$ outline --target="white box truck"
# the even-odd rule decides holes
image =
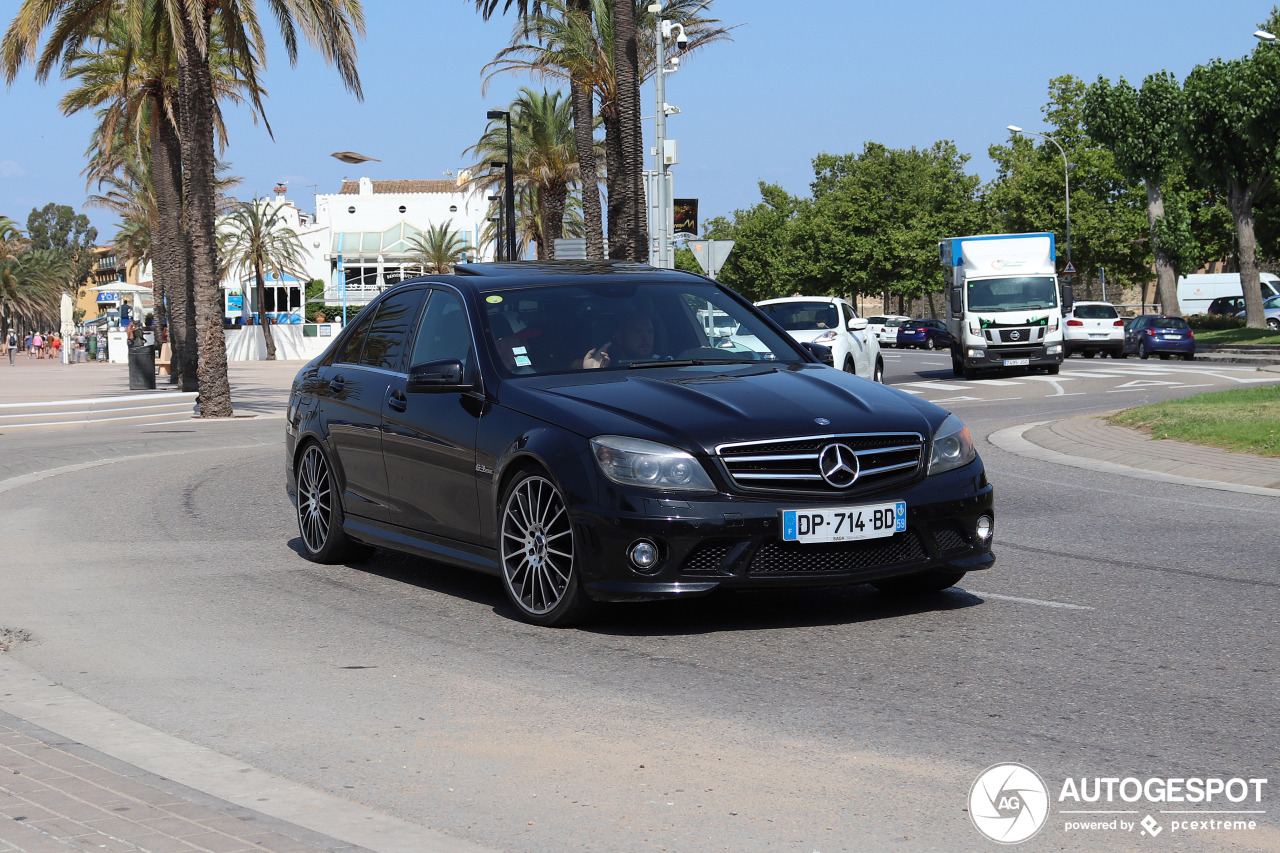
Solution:
[[[1062,314],[1072,306],[1069,287],[1060,299],[1055,264],[1055,242],[1053,233],[1033,233],[952,237],[939,242],[940,256],[945,271],[948,306],[947,326],[953,340],[951,352],[954,376],[973,379],[981,369],[1010,368],[1058,373],[1064,357]]]
[[[1243,297],[1243,290],[1239,273],[1221,273],[1219,274],[1194,274],[1179,277],[1177,284],[1177,296],[1180,310],[1183,316],[1207,313],[1213,300],[1222,297]],[[1263,299],[1280,294],[1280,278],[1272,273],[1260,272],[1260,287]]]

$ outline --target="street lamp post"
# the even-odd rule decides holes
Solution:
[[[1015,133],[1038,136],[1052,143],[1059,151],[1062,156],[1064,164],[1064,177],[1066,212],[1066,255],[1069,269],[1072,267],[1071,240],[1070,198],[1069,185],[1069,166],[1064,148],[1054,139],[1049,135],[1024,130],[1018,126],[1008,125],[1007,129]]]
[[[513,174],[513,157],[511,116],[510,111],[491,110],[486,113],[489,120],[505,118],[507,155],[505,177],[506,211],[506,235],[507,239],[506,254],[507,260],[515,260],[516,256],[514,179]]]
[[[499,203],[496,207],[497,213],[497,217],[491,217],[490,220],[495,222],[495,261],[502,261],[504,257],[504,253],[502,249],[504,240],[503,213],[502,205]],[[502,195],[490,195],[486,199],[491,202],[502,202]]]
[[[666,154],[666,118],[669,112],[679,112],[673,107],[669,107],[665,101],[665,75],[678,69],[679,57],[673,57],[671,62],[676,66],[670,70],[666,69],[665,40],[675,34],[677,45],[685,45],[688,40],[682,25],[662,18],[662,2],[651,2],[647,8],[655,17],[655,52],[657,73],[655,77],[656,110],[655,115],[655,147],[654,192],[656,197],[650,206],[657,212],[655,229],[657,257],[651,260],[658,268],[674,268],[671,249],[673,199],[668,194],[669,165]]]

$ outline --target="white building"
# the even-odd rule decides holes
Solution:
[[[452,222],[451,230],[459,235],[476,260],[493,260],[493,246],[476,251],[485,225],[489,205],[482,191],[460,186],[457,180],[400,180],[376,181],[363,177],[358,180],[345,180],[337,193],[317,194],[315,215],[302,211],[278,189],[273,203],[286,205],[279,213],[283,224],[297,232],[303,247],[307,279],[325,281],[323,300],[329,306],[366,304],[386,287],[422,273],[419,265],[411,260],[410,239],[430,228]],[[265,309],[281,323],[310,321],[302,316],[307,282],[287,281],[268,282]],[[233,270],[223,285],[226,295],[225,315],[232,321],[256,314],[251,271]]]

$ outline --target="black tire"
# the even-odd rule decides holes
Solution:
[[[352,541],[343,530],[344,518],[340,493],[333,474],[333,468],[324,450],[318,443],[311,441],[306,444],[295,467],[295,478],[297,489],[296,512],[304,556],[315,563],[334,564],[365,556],[372,552],[372,547]]]
[[[965,576],[966,572],[949,572],[937,570],[931,570],[913,574],[871,582],[873,586],[882,593],[897,597],[915,596],[932,594],[956,585]]]
[[[1280,319],[1272,317],[1274,318],[1268,318],[1266,322],[1269,329],[1276,331],[1280,331]]]
[[[1060,365],[1050,365],[1045,368],[1045,373],[1049,375],[1057,375],[1060,371]]]
[[[1187,353],[1182,355],[1182,360],[1187,361],[1194,361],[1194,353]]]
[[[874,382],[882,384],[884,383],[884,364],[882,359],[878,355],[877,357],[872,378]]]
[[[1137,349],[1137,354],[1140,359],[1145,360],[1149,359],[1150,354],[1147,349],[1144,341],[1139,341]]]
[[[499,510],[500,560],[503,588],[523,621],[547,627],[562,627],[579,620],[589,612],[592,604],[582,587],[580,570],[576,558],[572,525],[563,496],[557,486],[540,471],[529,470],[515,477],[505,490]]]
[[[856,375],[856,370],[852,356],[846,356],[842,369],[846,373]]]
[[[1170,353],[1159,353],[1160,360],[1170,360]]]
[[[927,350],[932,350],[936,348],[936,344],[934,338],[927,336],[923,344],[923,348]]]
[[[1085,350],[1082,354],[1084,358],[1089,359],[1094,358],[1097,353],[1093,350]]]
[[[976,368],[968,367],[963,368],[963,378],[967,381],[974,381],[978,376],[978,372]]]

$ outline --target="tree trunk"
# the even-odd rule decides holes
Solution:
[[[1256,257],[1256,242],[1253,203],[1257,191],[1255,183],[1244,187],[1232,181],[1228,188],[1228,206],[1232,214],[1237,234],[1240,275],[1246,312],[1246,327],[1251,328],[1266,328],[1259,274]]]
[[[1169,256],[1157,239],[1156,230],[1157,222],[1164,217],[1165,212],[1161,184],[1148,180],[1146,184],[1148,203],[1147,209],[1149,228],[1157,279],[1157,294],[1163,310],[1166,314],[1180,315],[1181,311],[1177,298],[1177,287],[1176,272]]]
[[[577,154],[580,176],[585,232],[586,252],[588,259],[601,260],[605,257],[599,179],[594,146],[594,112],[592,87],[571,79],[570,86]],[[590,29],[591,0],[569,0],[567,8],[570,15],[584,16],[584,29]]]
[[[166,117],[160,116],[151,145],[152,180],[157,210],[156,232],[153,236],[153,274],[157,284],[163,283],[163,293],[156,296],[166,298],[171,352],[170,370],[174,380],[184,392],[198,391],[197,361],[190,267],[183,217],[181,150],[178,132]]]
[[[543,192],[539,194],[542,207],[542,236],[544,244],[548,250],[547,259],[555,259],[555,241],[563,236],[563,223],[569,187],[561,182],[551,186],[543,188]]]
[[[608,252],[610,258],[623,259],[627,257],[627,236],[629,232],[629,208],[627,204],[628,189],[623,172],[621,142],[621,131],[615,110],[611,113],[601,110],[605,129],[606,173]]]
[[[276,349],[270,325],[265,310],[265,281],[260,260],[254,262],[256,299],[258,307],[257,316],[258,322],[262,329],[266,350],[266,361],[276,360]]]
[[[204,418],[231,417],[233,413],[227,370],[226,350],[222,319],[222,301],[217,270],[215,193],[214,96],[207,54],[201,50],[197,34],[202,32],[204,44],[208,43],[209,21],[204,13],[195,21],[188,11],[180,16],[185,56],[179,67],[180,88],[179,101],[184,114],[182,148],[186,193],[189,242],[191,249],[195,314],[197,330],[200,416]]]
[[[634,0],[614,0],[615,29],[614,58],[619,121],[621,132],[621,177],[627,193],[626,199],[628,222],[625,259],[647,263],[649,254],[643,171],[643,137],[640,106],[638,42]]]

